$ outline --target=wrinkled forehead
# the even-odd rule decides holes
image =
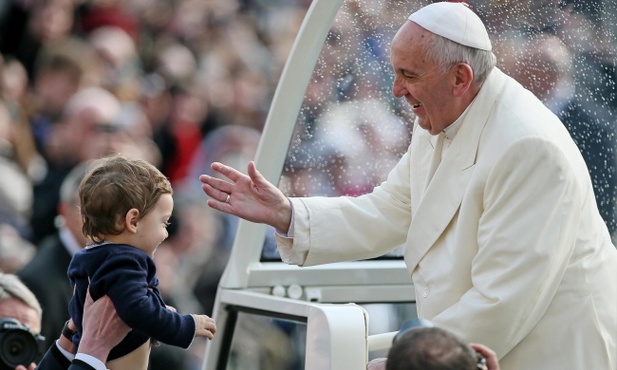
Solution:
[[[426,42],[431,38],[431,33],[414,22],[412,21],[406,21],[399,29],[392,40],[390,53],[392,59],[393,57],[400,58],[408,55],[417,57],[422,56],[426,49],[425,48]]]
[[[28,326],[32,332],[40,333],[41,327],[41,321],[36,311],[21,300],[14,298],[8,298],[0,301],[0,318],[13,318]]]

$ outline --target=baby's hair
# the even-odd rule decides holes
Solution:
[[[79,188],[80,209],[83,222],[82,230],[85,236],[98,243],[103,242],[104,235],[118,235],[124,231],[124,218],[128,211],[134,208],[139,211],[139,218],[143,218],[155,205],[162,194],[173,194],[170,181],[153,165],[143,160],[127,158],[119,155],[115,155],[97,160],[92,168],[82,181]]]

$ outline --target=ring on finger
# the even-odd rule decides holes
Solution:
[[[225,203],[230,203],[231,195],[232,194],[227,194],[227,196],[225,200]]]

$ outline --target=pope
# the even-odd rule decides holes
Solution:
[[[210,207],[255,222],[266,223],[278,229],[277,242],[282,258],[287,263],[305,266],[376,257],[404,244],[405,259],[416,293],[418,315],[470,342],[485,344],[497,353],[502,370],[537,369],[550,370],[617,369],[617,252],[596,204],[589,173],[580,152],[560,120],[531,93],[499,69],[486,28],[479,17],[463,3],[438,2],[415,11],[396,33],[391,46],[391,62],[394,74],[393,96],[407,100],[416,115],[411,145],[384,182],[368,194],[356,197],[324,197],[288,198],[257,171],[253,162],[248,165],[248,176],[221,163],[212,163],[212,169],[226,178],[199,176]]]

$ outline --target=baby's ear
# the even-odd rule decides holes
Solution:
[[[140,211],[135,208],[132,208],[126,213],[124,223],[125,223],[125,227],[129,232],[133,232],[133,233],[137,231],[137,224],[139,220]]]

